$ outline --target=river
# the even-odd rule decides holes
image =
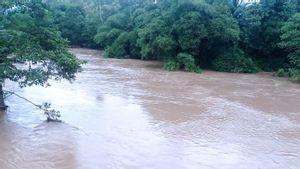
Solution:
[[[63,123],[47,123],[42,112],[31,105],[14,96],[9,97],[6,102],[10,106],[6,113],[0,111],[0,169],[7,169],[300,169],[300,84],[294,84],[283,78],[272,77],[269,73],[249,74],[235,74],[206,71],[200,74],[181,72],[168,72],[161,69],[158,62],[133,60],[103,59],[101,51],[83,49],[71,49],[79,58],[89,61],[83,67],[83,71],[77,75],[77,79],[72,84],[66,81],[51,82],[51,86],[46,88],[36,86],[19,89],[15,83],[6,82],[5,88],[13,91],[39,104],[46,102],[52,103],[52,107],[61,111]]]

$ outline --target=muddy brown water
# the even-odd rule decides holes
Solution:
[[[300,169],[300,85],[292,83],[285,79],[273,77],[269,74],[263,73],[253,75],[221,73],[206,71],[201,74],[178,72],[169,72],[161,70],[158,63],[132,60],[103,59],[101,52],[87,49],[71,49],[78,57],[87,60],[88,64],[84,65],[84,71],[78,74],[76,81],[71,84],[65,81],[51,82],[52,86],[47,88],[37,87],[32,87],[20,89],[13,82],[6,82],[5,88],[14,91],[37,103],[51,102],[53,107],[61,111],[63,123],[44,123],[45,118],[39,110],[13,95],[6,100],[9,108],[6,113],[0,113],[0,169],[7,169]]]

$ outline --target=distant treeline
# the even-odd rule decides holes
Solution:
[[[294,81],[299,81],[300,77],[300,12],[300,0],[261,0],[254,3],[246,3],[240,0],[122,0],[47,0],[54,22],[61,32],[63,37],[69,39],[70,45],[104,49],[106,57],[143,59],[148,60],[163,60],[165,70],[180,70],[196,72],[200,72],[202,68],[228,72],[238,72],[251,73],[261,71],[278,71],[279,76],[288,76]]]

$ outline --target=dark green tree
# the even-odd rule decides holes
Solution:
[[[264,70],[269,71],[275,70],[283,66],[287,60],[286,57],[287,53],[283,50],[277,45],[280,41],[280,29],[284,22],[288,20],[292,16],[295,14],[297,1],[295,0],[283,0],[279,1],[275,0],[262,0],[258,3],[252,4],[243,4],[238,6],[235,10],[235,16],[238,20],[241,31],[241,40],[240,47],[248,54],[256,59]]]
[[[58,28],[61,32],[62,37],[67,39],[69,40],[71,45],[78,46],[82,46],[82,44],[85,44],[85,40],[83,36],[84,25],[85,21],[85,14],[82,8],[77,6],[73,7],[74,6],[70,6],[62,5],[52,9],[54,14],[54,22],[58,27]]]
[[[43,85],[50,79],[64,79],[73,80],[75,77],[75,73],[79,72],[81,62],[73,55],[68,52],[67,47],[67,42],[61,37],[60,33],[54,25],[51,12],[46,4],[38,0],[32,0],[25,3],[14,3],[10,0],[10,4],[0,3],[1,14],[0,17],[0,108],[3,109],[5,108],[2,85],[6,79],[17,82],[22,87],[34,85]]]
[[[300,13],[298,13],[295,15],[289,20],[285,23],[281,29],[282,34],[281,35],[281,42],[278,44],[289,53],[288,57],[290,64],[290,68],[289,73],[293,81],[299,81],[300,79]]]
[[[297,74],[295,57],[290,57],[298,51],[293,51],[283,44],[292,39],[282,39],[287,34],[282,27],[296,13],[300,10],[300,0],[262,0],[251,3],[241,0],[145,0],[92,0],[88,1],[82,0],[47,0],[54,7],[55,17],[60,30],[70,42],[81,44],[89,44],[83,46],[96,46],[104,50],[107,57],[160,60],[164,62],[164,68],[170,70],[184,70],[193,71],[193,69],[187,69],[191,63],[198,67],[230,72],[257,72],[258,70],[273,71],[279,68],[291,69],[290,74]],[[55,8],[56,4],[63,4],[65,8]],[[81,6],[80,10],[77,6]]]

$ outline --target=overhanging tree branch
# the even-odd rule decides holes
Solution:
[[[29,103],[43,111],[44,111],[44,113],[47,117],[47,121],[52,121],[61,122],[60,117],[61,116],[59,111],[52,109],[51,108],[51,104],[47,103],[45,103],[41,105],[37,104],[30,100],[16,93],[11,91],[4,90],[2,91],[6,94],[9,94],[9,96],[6,96],[6,98],[12,95],[13,95],[24,100]]]

